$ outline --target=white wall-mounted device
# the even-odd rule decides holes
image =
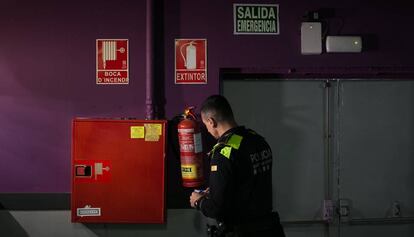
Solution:
[[[322,31],[322,27],[320,22],[302,22],[301,29],[301,53],[305,55],[320,54],[322,53],[322,37],[321,33]]]
[[[337,52],[341,53],[346,52],[352,52],[356,53],[362,51],[362,40],[360,36],[327,36],[326,41],[326,51],[329,53]]]

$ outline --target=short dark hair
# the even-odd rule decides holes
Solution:
[[[234,117],[232,109],[229,103],[225,97],[220,95],[212,95],[207,98],[203,103],[201,107],[201,113],[207,114],[218,122],[234,122]]]

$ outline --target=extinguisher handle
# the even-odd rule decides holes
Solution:
[[[189,116],[193,118],[194,120],[198,120],[197,119],[194,113],[194,109],[195,107],[193,106],[189,106],[191,107],[187,107],[184,111],[184,117],[188,117]]]

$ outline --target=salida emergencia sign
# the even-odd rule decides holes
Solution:
[[[128,39],[96,39],[96,84],[129,84],[129,67],[128,56],[129,52],[128,45]]]
[[[233,4],[234,26],[234,34],[250,34],[273,35],[279,35],[279,17],[278,4]]]

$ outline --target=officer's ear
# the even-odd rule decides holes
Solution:
[[[217,121],[212,117],[209,118],[209,119],[212,127],[215,128],[217,127]]]

